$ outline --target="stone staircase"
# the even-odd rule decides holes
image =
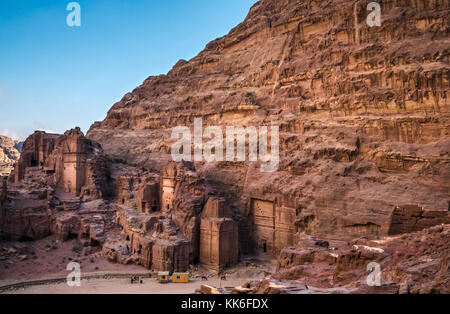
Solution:
[[[64,211],[75,211],[79,210],[81,205],[81,201],[79,197],[73,197],[71,198],[61,199],[61,206]]]

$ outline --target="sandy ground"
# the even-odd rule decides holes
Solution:
[[[129,279],[125,278],[119,279],[95,279],[81,280],[81,287],[70,287],[65,283],[39,285],[23,288],[13,291],[5,292],[9,294],[191,294],[203,284],[212,285],[212,286],[225,288],[238,286],[248,281],[256,278],[222,281],[218,278],[209,278],[208,281],[202,281],[198,279],[191,280],[189,283],[174,283],[160,284],[153,278],[149,278],[143,279],[143,284],[131,284]]]
[[[34,242],[14,242],[0,241],[0,286],[22,282],[37,280],[57,278],[66,278],[72,270],[67,271],[67,265],[71,262],[78,262],[81,266],[82,276],[89,275],[96,275],[95,279],[91,277],[82,280],[81,287],[70,287],[65,283],[52,283],[29,286],[11,291],[7,293],[68,294],[130,293],[137,294],[180,294],[194,293],[202,284],[206,284],[217,287],[233,287],[241,285],[247,281],[262,279],[265,272],[273,272],[276,266],[273,259],[269,259],[265,256],[255,256],[243,257],[239,265],[227,270],[225,273],[227,280],[222,282],[218,276],[198,267],[192,267],[190,271],[191,275],[191,283],[183,284],[160,284],[153,278],[143,278],[143,284],[131,284],[129,278],[115,278],[105,279],[104,274],[146,274],[151,273],[142,266],[115,264],[110,262],[98,251],[91,251],[87,248],[83,248],[77,240],[72,240],[60,242],[53,236]],[[202,276],[208,277],[208,281],[201,281]]]
[[[80,264],[82,273],[103,272],[141,272],[146,270],[142,267],[137,265],[124,265],[111,263],[102,255],[100,251],[92,252],[88,252],[78,244],[76,240],[71,240],[63,242],[58,241],[53,236],[34,242],[14,242],[0,241],[0,286],[13,282],[24,281],[47,278],[65,277],[71,272],[66,269],[68,264],[73,261]]]

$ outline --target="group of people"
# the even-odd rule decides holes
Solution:
[[[143,283],[143,281],[140,277],[134,276],[132,277],[131,278],[131,284],[136,283],[144,284]]]

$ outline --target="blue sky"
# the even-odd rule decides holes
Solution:
[[[168,72],[179,59],[190,59],[202,50],[208,42],[225,34],[244,19],[255,0],[78,0],[81,7],[81,27],[69,27],[66,23],[68,0],[1,0],[0,5],[0,134],[23,140],[36,129],[60,133],[75,126],[80,126],[85,133],[93,121],[102,120],[112,105],[121,99],[123,95],[138,86],[149,76]]]

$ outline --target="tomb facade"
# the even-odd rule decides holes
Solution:
[[[295,222],[297,218],[297,210],[295,207],[287,205],[283,203],[277,204],[276,200],[273,201],[257,199],[252,198],[250,202],[251,206],[251,211],[253,215],[253,228],[255,245],[256,249],[264,253],[276,254],[281,250],[287,246],[293,245],[295,241]]]
[[[207,202],[201,216],[200,233],[200,263],[218,272],[237,263],[238,259],[238,227],[236,223],[231,217],[231,210],[227,205],[225,199],[219,198],[214,198],[210,197]]]

